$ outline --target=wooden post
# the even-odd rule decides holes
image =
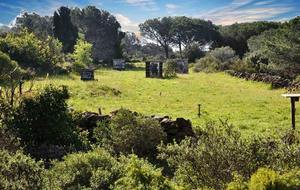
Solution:
[[[295,103],[297,101],[299,101],[299,98],[295,97],[292,97],[291,100],[291,113],[292,125],[292,129],[295,130],[295,124],[296,126],[295,117],[296,112]]]
[[[99,115],[102,115],[102,111],[101,108],[102,107],[98,108]]]
[[[198,116],[200,119],[201,113],[201,104],[198,104]]]
[[[296,125],[295,116],[296,113],[295,102],[298,102],[300,97],[300,94],[284,94],[281,96],[288,98],[290,98],[291,104],[291,122],[292,120],[291,125],[293,130],[295,130]]]

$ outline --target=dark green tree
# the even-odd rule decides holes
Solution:
[[[29,13],[25,12],[25,13],[21,15],[22,16],[16,18],[15,30],[19,30],[23,28],[27,28],[29,32],[33,32],[39,39],[45,39],[49,36],[52,36],[53,34],[53,18],[48,16],[43,17],[35,13]]]
[[[164,48],[166,58],[169,58],[169,48],[172,42],[172,18],[170,17],[165,17],[163,18],[158,18],[146,20],[145,22],[139,25],[140,29],[141,35],[147,39],[157,42],[160,46]]]
[[[114,58],[121,57],[121,41],[125,34],[121,30],[121,26],[114,16],[109,13],[109,12],[102,10],[97,9],[95,6],[88,6],[82,9],[77,8],[73,9],[71,14],[73,23],[77,26],[80,32],[84,34],[85,40],[93,45],[92,55],[94,60],[105,60],[110,61]]]
[[[73,52],[74,48],[74,46],[78,37],[78,31],[77,27],[72,24],[70,15],[71,11],[69,8],[65,7],[61,7],[56,11],[54,12],[53,23],[53,29],[54,35],[63,45],[63,52],[68,53],[69,53]]]
[[[249,51],[248,45],[247,44],[247,40],[251,38],[252,36],[256,36],[260,34],[265,31],[275,28],[279,28],[280,27],[280,23],[270,22],[252,22],[254,23],[249,23],[235,24],[228,26],[221,27],[220,30],[223,40],[223,45],[225,46],[229,46],[236,51],[237,55],[241,57],[243,57],[245,53]]]

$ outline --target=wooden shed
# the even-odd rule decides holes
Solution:
[[[163,62],[161,61],[147,61],[146,64],[146,78],[163,78]]]

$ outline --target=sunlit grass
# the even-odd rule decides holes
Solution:
[[[290,108],[289,100],[282,97],[283,89],[275,90],[270,90],[270,85],[256,82],[248,81],[232,77],[226,74],[222,73],[207,74],[203,73],[191,73],[188,75],[180,75],[174,79],[146,79],[144,71],[122,71],[124,72],[103,69],[97,71],[95,75],[97,80],[90,82],[83,82],[78,75],[52,77],[48,79],[40,80],[35,83],[35,89],[39,89],[44,87],[49,84],[58,85],[64,85],[68,86],[71,93],[70,106],[79,111],[97,111],[100,107],[104,113],[108,113],[116,109],[123,107],[149,115],[168,115],[174,117],[182,117],[191,119],[194,126],[199,126],[209,120],[227,120],[243,130],[246,134],[265,132],[270,132],[275,133],[279,130],[287,130],[290,126]],[[200,118],[198,116],[198,104],[201,104],[202,114]],[[297,123],[300,128],[300,122],[299,114],[296,115],[299,119]]]

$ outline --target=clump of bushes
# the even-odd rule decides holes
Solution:
[[[43,90],[40,94],[32,96],[24,97],[16,107],[11,115],[5,117],[6,126],[18,136],[23,146],[34,155],[41,156],[47,156],[45,155],[40,155],[36,150],[42,146],[56,145],[70,149],[79,149],[84,148],[80,137],[78,131],[75,126],[73,115],[69,110],[66,102],[69,97],[68,89],[65,87],[58,88],[50,86]]]
[[[167,78],[172,78],[177,76],[176,73],[176,71],[177,63],[175,59],[169,59],[165,62],[164,67],[164,77]]]
[[[238,60],[238,57],[236,55],[234,50],[229,47],[220,47],[222,48],[217,48],[213,50],[205,57],[197,61],[195,65],[194,71],[197,72],[203,71],[204,72],[211,72],[222,71],[230,69],[234,63]]]
[[[185,188],[190,189],[195,189],[201,187],[210,187],[216,189],[224,189],[227,183],[232,181],[235,172],[247,179],[260,167],[270,167],[276,169],[280,169],[284,168],[288,170],[300,166],[299,153],[300,147],[299,143],[292,144],[287,144],[280,139],[268,138],[256,138],[246,139],[242,138],[240,132],[234,129],[233,126],[224,122],[217,126],[215,123],[209,123],[204,129],[200,129],[196,138],[191,138],[184,140],[180,143],[177,143],[159,146],[159,158],[167,161],[168,165],[174,172],[174,180],[180,184],[184,184]]]
[[[122,153],[127,154],[134,153],[140,156],[152,158],[155,158],[157,145],[166,140],[166,135],[159,123],[159,122],[141,115],[137,114],[125,109],[120,109],[112,119],[110,123],[104,122],[100,123],[98,127],[94,131],[94,137],[99,145],[104,146],[108,146],[116,153]]]
[[[28,156],[24,155],[22,152],[18,151],[14,153],[11,153],[6,150],[0,150],[0,189],[5,190],[33,189],[34,190],[43,189],[44,183],[43,178],[44,180],[44,169],[41,162],[37,162]]]
[[[103,149],[96,149],[86,153],[77,153],[68,155],[60,162],[55,162],[53,167],[47,173],[46,184],[49,189],[81,189],[85,188],[100,189],[110,189],[116,180],[120,177],[121,173],[119,163],[112,155]]]
[[[200,49],[200,45],[198,43],[194,43],[188,47],[184,49],[183,53],[183,57],[186,57],[187,58],[189,63],[194,63],[196,60],[201,58],[205,56],[205,53]]]
[[[290,171],[282,173],[274,171],[274,170],[266,168],[259,168],[251,177],[249,181],[247,182],[242,179],[242,177],[236,177],[233,182],[232,182],[228,185],[227,190],[247,190],[268,189],[272,189],[291,190],[295,190],[300,189],[300,170],[296,168]]]
[[[97,148],[98,149],[85,153],[78,153],[69,155],[64,158],[63,161],[55,162],[53,167],[46,173],[45,186],[49,189],[62,189],[66,190],[71,189],[175,189],[175,184],[170,182],[167,178],[163,176],[161,169],[157,168],[144,159],[139,159],[136,155],[122,156],[119,158],[115,158],[108,152],[106,150]]]

